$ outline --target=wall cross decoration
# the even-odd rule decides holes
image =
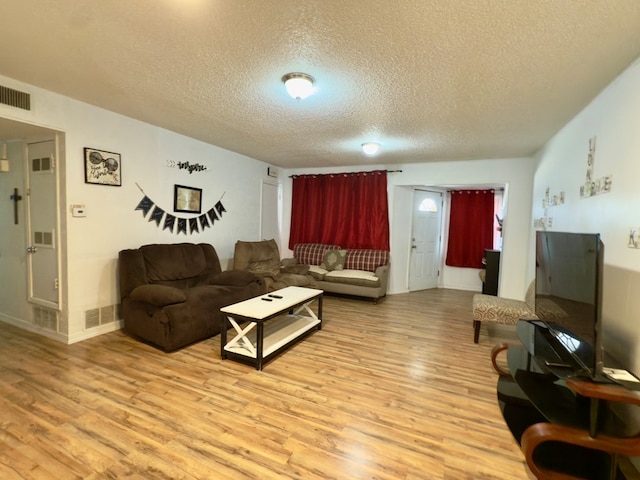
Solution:
[[[14,194],[10,196],[10,199],[13,200],[14,204],[14,221],[16,225],[19,223],[18,218],[18,202],[22,200],[22,196],[18,194],[18,188],[14,188]]]

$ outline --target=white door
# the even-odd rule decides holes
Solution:
[[[55,144],[53,140],[27,144],[27,174],[26,178],[27,218],[27,243],[28,287],[29,301],[57,309],[59,304],[57,227],[57,193],[55,167]]]
[[[267,240],[274,239],[280,248],[280,243],[278,223],[278,186],[270,183],[264,182],[262,184],[261,222],[260,236],[262,240]]]
[[[413,212],[412,219],[412,238],[409,275],[409,291],[415,291],[433,288],[437,288],[439,271],[441,244],[442,193],[419,190],[414,190]]]

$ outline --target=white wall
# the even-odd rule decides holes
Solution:
[[[533,276],[527,275],[527,267],[530,254],[529,233],[534,160],[530,158],[482,160],[412,164],[389,166],[390,170],[402,169],[400,173],[388,173],[388,185],[391,239],[391,269],[389,294],[406,292],[408,288],[408,274],[411,227],[412,195],[411,186],[495,185],[500,184],[509,186],[505,209],[504,230],[499,295],[510,298],[523,299],[526,287]],[[384,164],[354,167],[289,170],[283,178],[283,249],[288,245],[291,209],[291,191],[292,181],[289,176],[295,174],[370,170],[387,168]],[[450,269],[442,272],[444,277],[442,286],[447,288],[478,289],[480,284],[476,269]],[[466,270],[459,274],[453,270]]]
[[[605,259],[603,312],[605,340],[605,349],[626,363],[626,367],[640,374],[640,250],[627,247],[630,228],[640,226],[640,136],[638,132],[640,121],[640,61],[636,61],[560,131],[536,156],[538,163],[534,184],[533,218],[552,218],[552,226],[549,230],[560,231],[600,233],[605,245]],[[612,174],[613,182],[611,192],[585,198],[580,198],[580,186],[585,182],[589,139],[596,136],[594,178]],[[565,203],[544,210],[542,202],[548,188],[551,195],[565,193]]]
[[[68,273],[68,283],[64,296],[69,325],[68,341],[73,342],[101,333],[104,329],[84,330],[86,310],[120,303],[117,282],[117,256],[119,250],[156,242],[206,242],[214,245],[221,259],[223,269],[229,268],[236,240],[259,240],[261,183],[267,176],[267,165],[253,159],[144,123],[0,76],[3,85],[31,93],[32,111],[27,111],[0,105],[0,116],[52,128],[66,133],[66,157],[62,161],[66,183],[63,194],[67,198],[62,213],[67,224],[67,257],[63,260]],[[169,213],[173,211],[174,183],[203,189],[203,211],[207,211],[221,198],[226,211],[219,222],[202,232],[188,235],[171,233],[144,218],[142,212],[134,210],[144,195],[136,184],[158,205]],[[83,151],[84,146],[120,153],[122,157],[122,187],[84,184]],[[14,282],[3,282],[3,288],[8,288],[7,296],[19,303],[10,309],[20,316],[27,300],[19,285],[27,283],[23,277]],[[167,166],[168,160],[196,163],[206,166],[210,171],[192,173]],[[23,262],[24,240],[14,236],[11,245],[1,245],[0,262],[4,251],[20,252],[19,262]],[[87,218],[73,218],[69,206],[73,204],[84,204],[87,212]],[[14,262],[8,267],[13,275],[24,275]],[[175,214],[180,217],[194,217],[189,214]],[[6,307],[0,305],[0,317]],[[117,323],[107,329],[119,328]],[[7,223],[3,213],[3,224]]]

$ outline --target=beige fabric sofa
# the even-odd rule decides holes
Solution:
[[[294,257],[282,261],[283,265],[289,267],[296,265],[309,265],[309,274],[314,277],[319,288],[326,292],[364,297],[373,299],[374,303],[380,298],[386,296],[390,264],[388,251],[367,249],[344,249],[337,245],[302,243],[294,246]]]

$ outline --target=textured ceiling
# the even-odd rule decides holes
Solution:
[[[640,54],[640,0],[400,0],[148,0],[112,1],[60,0],[3,0],[0,10],[0,74],[181,133],[281,167],[309,167],[379,163],[387,165],[448,159],[468,159],[528,156],[537,150]],[[288,97],[281,82],[282,74],[302,70],[316,78],[317,93],[299,103]],[[363,155],[358,147],[365,141],[380,141],[382,152],[373,160]]]

